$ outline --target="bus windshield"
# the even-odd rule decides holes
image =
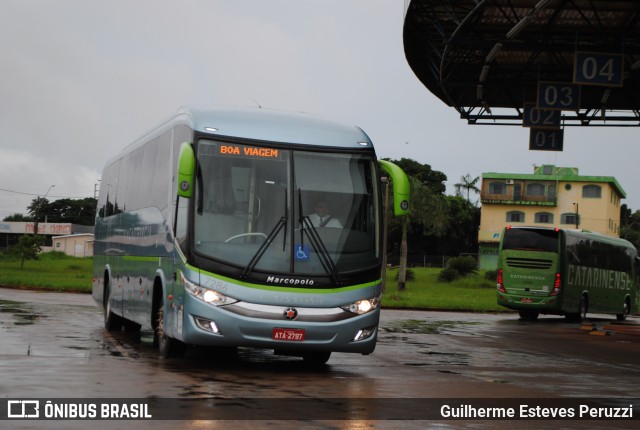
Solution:
[[[503,250],[517,250],[530,251],[551,252],[558,253],[558,238],[559,232],[555,230],[550,230],[518,228],[519,229],[507,229],[505,232],[502,247]]]
[[[200,140],[197,146],[197,167],[195,197],[194,248],[199,255],[245,270],[298,275],[328,275],[370,267],[379,262],[379,227],[376,222],[379,212],[373,154],[351,154],[303,151],[261,146]]]

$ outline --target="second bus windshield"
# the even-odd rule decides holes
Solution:
[[[302,151],[201,140],[198,145],[198,171],[195,196],[194,250],[199,254],[233,266],[271,273],[322,275],[334,271],[356,271],[377,264],[379,256],[379,214],[374,161],[370,155]]]

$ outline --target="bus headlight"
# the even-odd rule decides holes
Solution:
[[[365,314],[374,310],[378,308],[380,304],[380,296],[379,296],[368,299],[360,300],[355,302],[348,305],[341,306],[342,309],[353,313],[359,315]]]
[[[181,272],[181,282],[183,287],[193,296],[207,303],[211,304],[215,306],[219,306],[231,304],[237,302],[237,300],[228,297],[216,291],[202,287],[187,280]]]

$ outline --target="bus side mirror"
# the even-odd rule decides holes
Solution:
[[[192,145],[188,143],[183,143],[180,149],[178,164],[178,170],[177,175],[178,183],[178,188],[177,192],[178,196],[186,198],[191,198],[193,194],[195,167],[195,154]]]
[[[410,189],[408,177],[402,169],[395,164],[385,160],[378,160],[380,167],[388,174],[392,181],[393,193],[394,200],[393,204],[394,208],[394,215],[398,216],[409,214],[409,203]]]

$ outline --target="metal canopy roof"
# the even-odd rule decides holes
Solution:
[[[587,74],[611,74],[610,63],[600,63],[600,53],[612,54],[622,63],[618,72],[623,85],[610,85],[606,82],[579,84],[580,104],[562,112],[561,125],[640,126],[640,0],[412,0],[406,12],[403,37],[406,58],[414,73],[429,90],[448,105],[454,108],[471,124],[522,125],[524,103],[538,103],[538,83],[542,81],[573,83],[576,52],[598,53],[584,65]]]

